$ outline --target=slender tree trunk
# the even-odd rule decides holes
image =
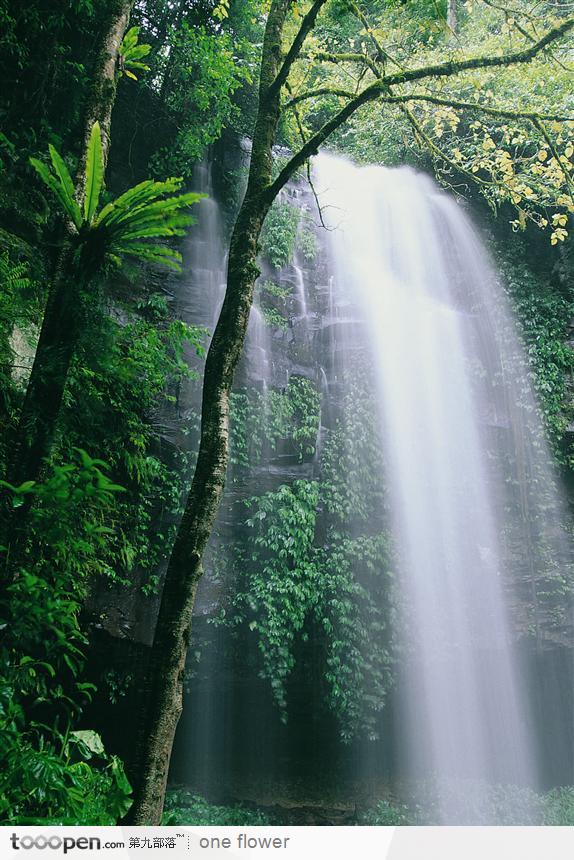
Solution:
[[[16,485],[26,480],[34,480],[40,472],[43,460],[50,450],[56,421],[61,405],[65,383],[72,356],[77,344],[78,332],[82,328],[81,291],[78,285],[73,246],[68,241],[61,254],[48,299],[33,365],[20,416],[10,475],[10,480]]]
[[[167,572],[153,646],[149,685],[148,711],[143,729],[134,804],[128,815],[129,823],[153,825],[161,822],[172,745],[182,708],[183,678],[197,584],[202,574],[201,559],[213,526],[224,486],[229,454],[229,398],[235,370],[243,348],[256,279],[259,273],[256,261],[258,240],[263,222],[273,199],[270,189],[273,158],[272,152],[279,116],[280,87],[273,87],[281,62],[281,36],[291,0],[275,0],[271,6],[266,27],[261,67],[258,113],[253,138],[253,146],[247,191],[234,228],[230,246],[226,295],[206,361],[203,392],[201,437],[197,464],[189,496]]]
[[[45,458],[50,454],[69,369],[75,351],[87,323],[74,246],[74,237],[66,236],[50,292],[30,377],[8,466],[8,480],[18,486],[24,480],[38,480]],[[91,130],[96,119],[100,123],[105,164],[109,150],[111,116],[116,94],[118,51],[129,21],[133,0],[109,0],[107,17],[103,27],[101,47],[96,61],[91,89],[87,102],[80,163],[76,181],[76,196],[81,205],[84,195],[87,146]],[[18,555],[17,549],[25,526],[25,509],[19,509],[17,513],[3,509],[0,542],[10,547],[1,579],[9,581]]]
[[[448,0],[447,11],[447,24],[454,35],[457,31],[457,0]]]

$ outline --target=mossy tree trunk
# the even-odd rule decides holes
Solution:
[[[86,323],[82,309],[80,277],[74,246],[73,237],[67,236],[58,262],[49,297],[29,382],[20,418],[15,447],[9,471],[11,483],[37,479],[44,458],[49,455],[71,360],[77,346],[78,339]],[[117,64],[120,45],[127,27],[133,0],[110,0],[108,13],[102,29],[102,41],[95,67],[86,110],[80,161],[76,181],[76,196],[81,206],[84,196],[86,156],[91,129],[97,120],[100,124],[105,164],[108,156],[111,118],[117,88]]]
[[[66,229],[50,290],[34,360],[8,464],[8,480],[15,485],[39,478],[45,460],[51,451],[71,361],[88,321],[86,290],[89,284],[79,264],[74,236]],[[119,48],[128,25],[133,0],[109,0],[108,12],[102,27],[102,36],[86,108],[80,161],[76,181],[76,196],[81,207],[84,198],[86,157],[89,138],[94,123],[99,120],[105,164],[109,150],[111,117],[116,95]],[[25,507],[14,512],[2,511],[4,543],[9,546],[3,573],[4,580],[10,580],[25,527]]]
[[[147,717],[144,724],[137,778],[142,780],[135,787],[135,802],[128,816],[130,824],[160,824],[173,741],[182,708],[183,678],[197,584],[202,574],[201,559],[215,520],[225,482],[229,448],[229,399],[235,370],[243,348],[258,270],[257,263],[258,240],[263,222],[275,195],[270,192],[272,176],[273,149],[280,112],[280,87],[276,84],[282,63],[281,38],[291,0],[276,0],[272,3],[266,27],[260,76],[258,112],[254,132],[248,185],[232,234],[228,263],[226,295],[206,360],[203,391],[201,437],[196,469],[185,511],[168,567],[153,646]]]

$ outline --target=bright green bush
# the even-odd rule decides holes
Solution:
[[[297,241],[297,235],[300,217],[300,210],[287,201],[278,200],[272,206],[265,220],[259,243],[261,255],[276,269],[280,269],[292,261]]]
[[[16,578],[9,585],[1,608],[2,628],[0,694],[0,822],[14,824],[54,823],[114,825],[129,809],[131,788],[118,758],[107,754],[97,733],[79,728],[82,711],[95,688],[82,678],[86,640],[78,619],[91,577],[97,570],[98,556],[110,533],[105,521],[121,488],[107,477],[104,463],[79,450],[74,462],[55,467],[44,483],[27,482],[16,488],[1,482],[10,493],[14,507],[19,509],[30,495],[34,502],[29,514],[29,535]]]

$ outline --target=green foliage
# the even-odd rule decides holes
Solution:
[[[253,389],[233,392],[231,396],[231,451],[230,456],[232,464],[247,467],[259,461],[263,452],[276,452],[282,443],[292,448],[300,461],[314,454],[320,418],[320,395],[312,381],[305,377],[292,375],[286,388],[282,390],[271,389],[263,393]]]
[[[271,208],[265,220],[259,243],[260,252],[264,259],[275,269],[280,269],[292,261],[296,246],[300,217],[300,210],[289,202],[278,199]]]
[[[29,276],[29,265],[25,262],[13,262],[6,251],[0,255],[0,415],[6,420],[12,418],[16,402],[16,392],[14,368],[14,352],[12,338],[16,326],[25,326],[30,323],[30,310],[34,308],[34,302],[31,297],[33,283]],[[2,443],[0,443],[0,463],[2,460]]]
[[[153,171],[175,171],[190,179],[194,161],[201,158],[207,146],[218,138],[223,128],[236,117],[237,111],[232,95],[243,85],[251,82],[250,62],[238,63],[233,38],[226,32],[210,33],[205,25],[194,26],[185,20],[169,33],[169,50],[163,54],[163,65],[157,71],[163,81],[162,88],[166,111],[176,131],[173,140],[154,155],[150,166]]]
[[[261,675],[268,680],[284,720],[288,711],[288,682],[292,675],[300,643],[311,637],[324,669],[323,699],[338,719],[343,741],[360,734],[376,737],[378,715],[391,688],[394,647],[389,630],[394,608],[393,550],[384,523],[384,502],[380,485],[380,451],[368,370],[360,365],[348,374],[342,414],[322,446],[319,481],[299,480],[247,501],[252,513],[246,521],[249,531],[239,539],[231,555],[237,584],[232,595],[232,608],[219,619],[233,626],[242,625],[256,636],[261,657]],[[274,453],[289,428],[291,439],[313,451],[319,426],[319,395],[308,379],[293,376],[284,392],[235,392],[232,398],[232,462],[245,468]]]
[[[272,823],[269,818],[263,811],[250,809],[240,804],[232,806],[223,806],[210,803],[204,798],[186,789],[179,788],[167,791],[165,807],[162,824],[169,826],[262,826]]]
[[[24,310],[26,295],[30,288],[29,267],[26,262],[13,263],[7,250],[0,255],[0,338],[9,337],[11,327],[17,323]]]
[[[139,37],[140,27],[134,26],[129,29],[125,34],[119,49],[120,59],[120,75],[124,74],[131,79],[138,80],[135,71],[149,71],[150,67],[140,61],[150,53],[151,49],[151,45],[139,43]]]
[[[87,152],[83,211],[82,215],[74,195],[74,186],[66,165],[54,147],[49,146],[54,173],[36,158],[29,159],[42,180],[58,199],[61,207],[75,229],[75,238],[84,265],[91,272],[100,269],[106,258],[117,263],[122,256],[127,255],[143,260],[162,264],[176,270],[180,269],[181,253],[164,245],[148,244],[149,239],[158,239],[184,235],[185,229],[193,223],[193,217],[181,211],[206,196],[198,193],[173,194],[181,188],[182,180],[175,177],[162,182],[146,180],[131,188],[98,211],[104,176],[104,162],[99,124],[95,122],[92,129]]]
[[[2,611],[4,636],[0,650],[2,673],[0,680],[0,730],[4,739],[0,751],[0,820],[11,824],[53,823],[114,824],[129,809],[131,789],[118,759],[107,755],[96,732],[76,729],[84,705],[91,697],[93,686],[81,679],[87,640],[79,625],[79,617],[89,578],[97,566],[97,557],[110,532],[105,520],[121,488],[106,477],[105,464],[78,449],[75,461],[56,468],[43,484],[27,482],[16,488],[1,482],[11,493],[13,506],[19,507],[27,496],[33,496],[32,525],[18,575],[8,588]]]
[[[288,326],[288,319],[282,315],[281,312],[274,308],[262,308],[261,311],[264,319],[267,326],[271,328],[283,330],[287,330]]]
[[[297,248],[306,262],[314,261],[318,252],[317,240],[314,232],[309,227],[305,227],[299,231],[297,238]]]
[[[204,331],[179,321],[166,321],[162,303],[153,295],[151,300],[140,305],[141,316],[132,314],[130,321],[120,324],[108,317],[94,319],[94,324],[72,367],[62,418],[67,445],[86,444],[108,462],[116,475],[129,491],[117,503],[112,516],[114,531],[100,555],[100,571],[111,582],[124,585],[133,582],[137,571],[145,593],[157,590],[157,567],[169,552],[175,534],[177,515],[181,512],[185,481],[189,466],[184,454],[168,465],[160,456],[153,419],[159,409],[169,407],[176,402],[179,388],[193,376],[184,357],[184,349],[189,346],[202,356]],[[168,525],[158,528],[159,512],[164,512]]]
[[[539,794],[529,789],[511,785],[499,785],[469,780],[453,780],[415,786],[418,803],[381,800],[360,815],[358,824],[369,826],[420,826],[436,824],[440,816],[437,800],[437,794],[459,809],[460,823],[489,825],[518,826],[522,825],[571,826],[574,821],[574,788],[570,786],[556,788],[544,794]]]
[[[463,73],[441,77],[439,88],[432,72],[412,86],[409,82],[392,86],[394,96],[406,100],[396,104],[374,100],[359,110],[330,137],[330,143],[361,162],[392,164],[411,162],[432,170],[443,183],[463,194],[473,187],[483,195],[495,212],[508,203],[516,230],[523,230],[529,220],[548,232],[551,244],[559,244],[568,237],[568,219],[574,210],[572,187],[574,143],[572,138],[571,73],[567,65],[570,35],[530,62],[498,67],[477,66]],[[458,4],[458,27],[455,35],[447,24],[444,1],[379,3],[363,8],[366,24],[340,3],[331,4],[306,43],[306,51],[318,60],[310,67],[298,68],[290,75],[290,97],[321,91],[321,95],[303,99],[297,106],[297,121],[292,114],[285,124],[289,146],[299,146],[300,129],[309,136],[330,120],[347,102],[350,80],[361,81],[361,90],[394,69],[433,69],[447,58],[454,61],[508,55],[531,47],[542,36],[528,3],[518,0],[510,7],[494,3]],[[567,8],[541,9],[539,17],[544,31],[569,20]],[[337,59],[322,63],[319,58],[326,55]]]
[[[507,253],[499,262],[513,304],[517,315],[531,368],[531,378],[537,393],[548,437],[557,461],[570,469],[574,469],[574,452],[566,449],[564,442],[566,428],[574,419],[574,406],[569,395],[569,381],[574,373],[574,351],[567,341],[569,323],[574,313],[574,299],[563,295],[556,287],[535,277],[522,261]]]
[[[376,805],[368,809],[359,816],[359,824],[365,826],[411,826],[417,823],[416,818],[408,806],[398,802],[393,802],[385,799],[377,802]]]
[[[321,460],[322,494],[325,509],[335,524],[342,528],[351,521],[363,526],[373,518],[380,518],[384,505],[384,488],[379,476],[384,473],[380,441],[376,419],[377,412],[373,394],[374,388],[369,382],[370,378],[369,369],[360,362],[358,366],[350,368],[346,380],[346,394],[344,395],[342,413],[325,442]]]
[[[267,325],[271,328],[276,328],[282,330],[287,330],[289,322],[287,315],[287,298],[290,292],[289,287],[282,287],[269,280],[265,280],[257,285],[257,302],[264,320]]]
[[[376,714],[383,706],[391,681],[390,670],[391,656],[387,642],[387,617],[380,593],[388,590],[390,548],[385,534],[350,539],[331,529],[325,545],[317,545],[315,537],[322,488],[318,482],[299,480],[246,502],[253,512],[246,524],[253,531],[246,543],[239,589],[235,596],[231,624],[244,623],[257,635],[262,661],[261,675],[269,681],[283,719],[287,718],[287,683],[295,664],[295,644],[298,638],[305,642],[313,629],[323,647],[327,702],[339,719],[342,739],[347,741],[361,732],[376,737]]]
[[[479,780],[461,779],[445,780],[437,782],[422,783],[416,787],[418,804],[412,808],[413,823],[420,825],[434,824],[439,818],[441,799],[457,812],[457,824],[510,826],[533,825],[570,826],[574,818],[574,790],[572,786],[559,787],[543,794],[521,786],[502,784],[490,784]]]
[[[318,498],[318,486],[316,482],[296,481],[291,486],[283,485],[278,490],[247,502],[250,507],[256,506],[252,517],[247,520],[247,525],[255,530],[249,549],[247,582],[244,594],[238,598],[237,605],[246,604],[244,611],[250,615],[249,624],[251,629],[258,631],[258,642],[263,661],[262,675],[269,680],[276,700],[286,719],[286,698],[285,683],[294,666],[293,643],[296,635],[302,631],[307,616],[313,609],[319,597],[318,570],[312,553]]]
[[[553,789],[546,794],[544,798],[544,824],[548,826],[555,826],[570,827],[574,826],[574,786],[565,786]]]

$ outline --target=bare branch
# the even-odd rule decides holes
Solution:
[[[526,18],[532,26],[535,33],[536,33],[536,17],[525,10],[520,10],[493,2],[493,0],[481,0],[484,4],[493,9],[503,12],[507,19],[509,16]]]
[[[310,159],[307,159],[306,164],[306,172],[308,183],[312,192],[317,207],[320,223],[325,229],[329,229],[325,223],[323,217],[322,209],[312,180]],[[300,137],[304,146],[307,141],[301,118],[296,106],[294,108],[294,113],[297,126]],[[288,81],[286,83],[286,87],[289,93],[292,94],[292,89]],[[291,103],[293,106],[293,99]]]
[[[318,195],[312,180],[310,161],[309,158],[306,163],[307,180],[313,195],[317,209],[321,227],[330,232],[334,229],[329,227],[325,222],[323,216],[323,208],[320,203]]]

